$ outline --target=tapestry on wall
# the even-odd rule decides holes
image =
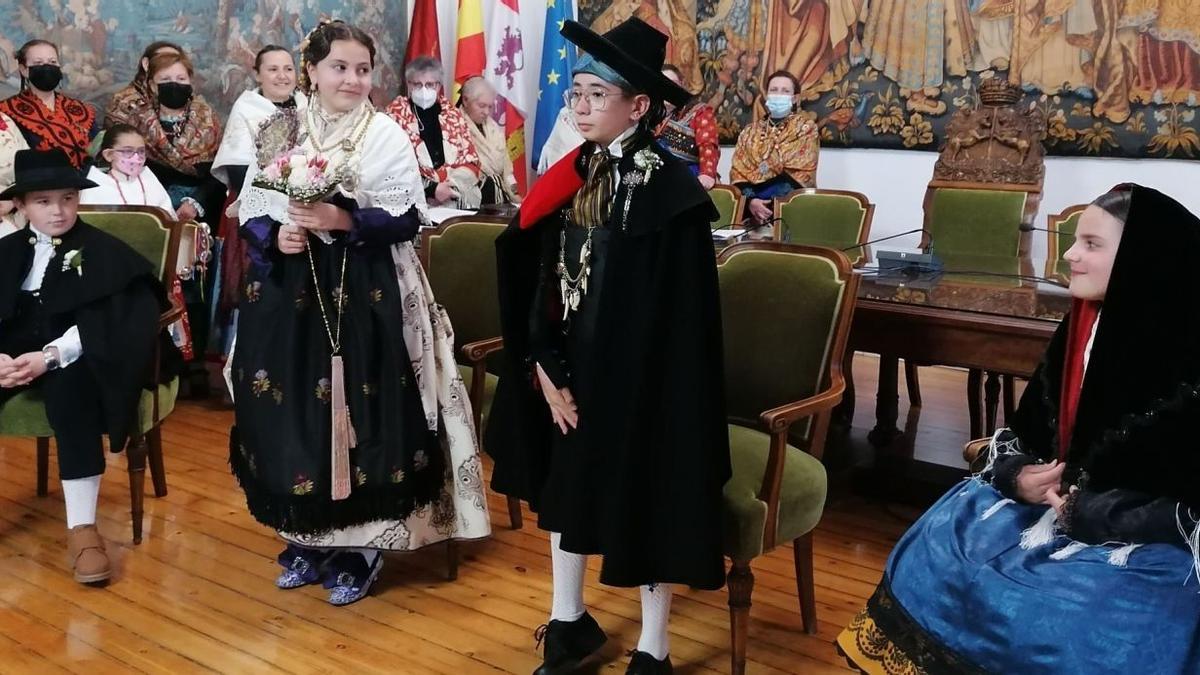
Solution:
[[[823,144],[837,146],[938,150],[954,111],[975,106],[981,80],[1002,77],[1025,91],[1021,106],[1040,109],[1048,123],[1046,146],[1051,155],[1200,158],[1200,13],[1192,0],[579,0],[579,20],[602,32],[635,15],[671,36],[668,59],[682,69],[689,87],[715,108],[723,142],[734,142],[739,129],[762,112],[763,76],[785,69],[802,81],[804,108],[822,122]]]
[[[144,47],[159,39],[181,44],[195,65],[194,87],[224,117],[243,90],[254,86],[253,63],[256,51],[271,43],[293,49],[321,18],[339,18],[356,24],[375,39],[377,68],[373,101],[385,104],[399,90],[407,24],[404,3],[391,0],[152,0],[16,0],[0,5],[0,19],[7,28],[0,34],[0,97],[7,97],[17,92],[20,80],[14,53],[28,39],[43,38],[58,44],[64,73],[63,93],[86,100],[102,112],[109,98],[132,79]]]

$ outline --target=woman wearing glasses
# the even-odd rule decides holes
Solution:
[[[480,180],[481,174],[480,160],[470,135],[470,121],[461,109],[450,105],[442,90],[443,69],[440,61],[424,55],[415,59],[406,67],[405,74],[408,95],[398,97],[384,110],[406,130],[416,151],[428,205],[472,209],[481,204]]]

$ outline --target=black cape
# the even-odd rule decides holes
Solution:
[[[710,223],[717,216],[713,204],[684,165],[646,138],[625,152],[619,166],[622,177],[635,170],[634,154],[648,146],[664,161],[646,185],[635,188],[625,228],[620,225],[628,188],[622,181],[614,201],[590,372],[596,375],[574,392],[581,415],[575,443],[590,479],[575,487],[576,522],[591,523],[581,531],[563,533],[562,548],[579,553],[604,555],[601,582],[618,587],[673,582],[705,589],[718,589],[725,581],[721,529],[721,489],[731,474],[724,403],[721,328],[718,286]],[[558,256],[559,208],[569,201],[584,174],[582,161],[595,147],[586,143],[580,153],[567,158],[575,172],[562,181],[564,164],[543,177],[515,219],[497,241],[499,296],[505,359],[483,447],[495,461],[492,486],[497,492],[523,499],[537,512],[547,477],[556,433],[546,402],[534,385],[531,330],[560,330],[557,283],[550,271]],[[544,295],[552,306],[532,308],[541,278],[554,284]],[[542,218],[529,215],[536,203],[553,205]]]
[[[1121,541],[1133,543],[1181,542],[1177,514],[1185,524],[1200,514],[1200,449],[1196,437],[1196,424],[1200,417],[1200,276],[1200,221],[1176,201],[1152,189],[1132,185],[1131,207],[1110,277],[1078,403],[1075,423],[1066,457],[1065,484],[1081,488],[1069,501],[1064,527],[1070,536],[1086,543]],[[1015,476],[1025,464],[1057,458],[1060,397],[1067,346],[1068,319],[1064,319],[1025,391],[1010,427],[1019,439],[1023,455],[996,462],[996,486],[1011,497],[1015,490]]]
[[[152,382],[154,349],[160,334],[158,323],[161,312],[170,307],[158,278],[146,259],[123,242],[77,218],[76,224],[60,238],[61,242],[46,269],[40,292],[48,323],[64,330],[72,325],[78,326],[83,351],[100,401],[112,452],[122,451],[134,430],[141,391]],[[34,249],[28,228],[0,239],[0,332],[5,329],[5,320],[13,317],[21,287],[32,266]],[[66,253],[79,250],[83,274],[74,269],[62,270],[62,261]],[[168,362],[178,364],[177,351],[167,338],[161,341]],[[166,377],[176,368],[164,367],[161,376]]]

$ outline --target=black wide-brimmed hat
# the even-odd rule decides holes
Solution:
[[[15,183],[0,193],[0,200],[7,200],[33,191],[71,189],[84,189],[98,186],[86,178],[71,163],[65,152],[60,147],[48,150],[20,150],[16,152],[14,160]]]
[[[663,75],[661,70],[665,60],[668,37],[640,19],[630,18],[602,35],[573,20],[567,20],[560,32],[563,36],[602,63],[615,71],[636,88],[643,91],[652,98],[669,102],[677,106],[683,106],[693,97],[688,91]]]

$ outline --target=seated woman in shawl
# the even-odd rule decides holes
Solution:
[[[14,96],[0,102],[0,111],[16,123],[30,148],[38,150],[62,149],[77,169],[85,168],[90,162],[88,151],[91,140],[99,131],[95,110],[88,104],[55,91],[63,79],[59,50],[55,44],[45,40],[35,39],[24,44],[15,54],[21,78],[21,91]]]
[[[226,187],[212,175],[211,168],[222,132],[218,116],[201,96],[194,94],[191,82],[194,73],[191,61],[186,55],[167,51],[150,58],[147,69],[148,90],[155,102],[152,106],[136,113],[131,123],[146,141],[147,165],[167,190],[180,221],[200,221],[212,231],[218,227]],[[183,283],[193,340],[194,358],[189,365],[190,376],[187,383],[192,394],[203,397],[207,394],[208,377],[204,364],[208,341],[212,274]]]
[[[427,200],[431,205],[470,209],[479,207],[480,160],[470,136],[470,122],[461,110],[450,105],[443,92],[443,66],[438,60],[428,56],[419,56],[404,67],[408,95],[398,96],[385,111],[407,131],[418,158]]]
[[[818,126],[799,110],[799,84],[797,78],[784,70],[770,75],[766,80],[767,90],[765,101],[768,117],[750,124],[740,133],[733,156],[730,180],[748,199],[748,215],[756,226],[767,225],[773,217],[772,200],[802,187],[815,187],[819,148]]]
[[[674,155],[685,163],[706,190],[710,189],[718,182],[717,168],[720,157],[718,130],[713,109],[697,96],[681,107],[667,103],[668,116],[658,130],[657,135],[659,142]],[[664,75],[681,87],[683,79],[680,71],[675,65],[665,64],[662,70]]]
[[[1028,385],[1009,429],[1000,429],[992,439],[986,468],[942,497],[896,544],[874,596],[837,641],[853,664],[868,673],[979,672],[1014,673],[1195,673],[1200,662],[1200,528],[1200,452],[1196,451],[1195,422],[1200,411],[1200,285],[1192,274],[1200,260],[1200,221],[1173,200],[1151,189],[1126,185],[1098,198],[1081,216],[1074,244],[1063,257],[1070,263],[1072,305]]]
[[[147,74],[150,59],[163,53],[184,54],[183,48],[178,44],[167,41],[156,41],[147,46],[139,61],[137,70],[132,81],[112,96],[105,110],[104,125],[106,129],[118,124],[133,125],[135,120],[143,116],[144,111],[154,108],[155,97],[149,90]]]
[[[468,79],[463,84],[459,105],[469,119],[471,138],[479,157],[482,179],[480,184],[481,205],[506,204],[519,204],[521,199],[504,129],[500,127],[493,118],[497,97],[496,89],[482,77],[477,76]]]
[[[242,190],[247,170],[256,161],[254,138],[261,124],[278,110],[284,108],[306,108],[308,98],[297,90],[297,76],[293,58],[289,49],[276,45],[267,45],[256,54],[253,73],[259,86],[244,91],[235,102],[228,118],[224,134],[214,160],[211,171],[214,177],[228,188],[226,203],[235,203]],[[222,245],[214,274],[219,277],[220,295],[215,300],[218,304],[215,315],[216,324],[225,335],[228,343],[232,344],[233,312],[238,304],[238,297],[244,284],[245,252],[243,241],[237,233],[236,205],[222,211],[218,232]]]
[[[14,162],[16,153],[20,150],[29,148],[17,125],[6,115],[0,112],[0,190],[6,189],[14,182]],[[24,227],[24,219],[17,210],[13,200],[0,200],[0,238],[15,232]]]
[[[280,111],[260,128],[261,165],[297,148],[308,157],[323,156],[330,174],[344,176],[331,197],[313,204],[290,200],[285,194],[255,184],[257,161],[242,196],[239,214],[252,261],[240,308],[231,370],[237,423],[231,435],[230,461],[253,516],[288,541],[277,586],[285,589],[324,582],[333,605],[346,605],[366,596],[383,563],[380,551],[408,551],[451,539],[477,539],[491,533],[467,394],[455,365],[451,325],[432,295],[411,242],[427,217],[417,161],[407,135],[388,115],[376,112],[369,98],[375,61],[374,41],[359,29],[336,20],[320,24],[302,44],[300,80],[311,101],[306,109]]]
[[[259,86],[246,90],[237,98],[229,115],[223,137],[212,165],[212,174],[228,188],[231,194],[238,194],[242,189],[247,170],[255,160],[254,137],[260,125],[280,108],[304,108],[307,104],[307,97],[297,90],[297,77],[293,58],[288,48],[269,44],[257,53],[254,65],[254,77]]]

